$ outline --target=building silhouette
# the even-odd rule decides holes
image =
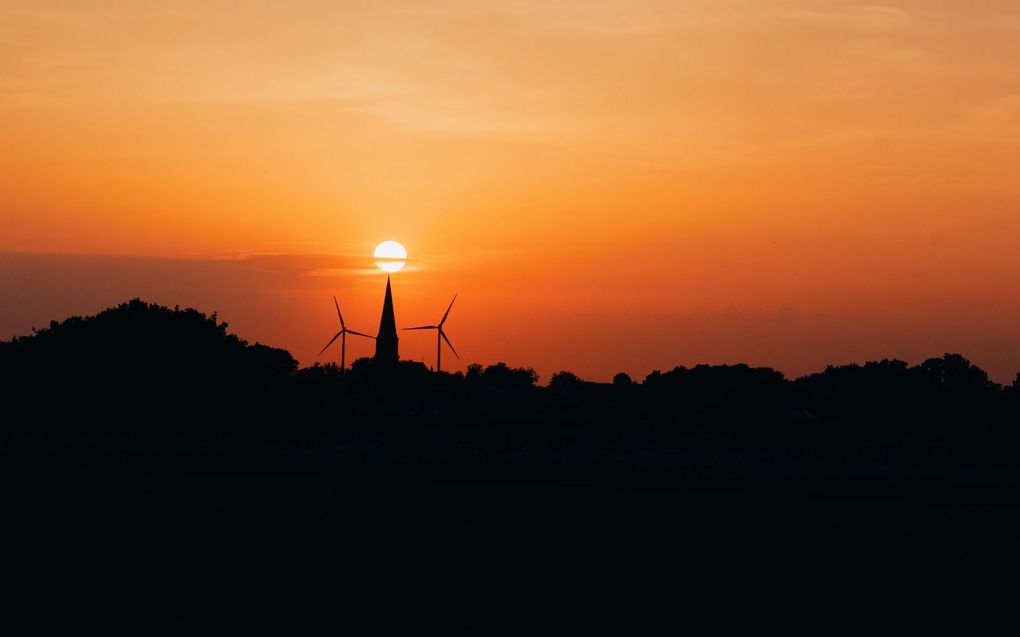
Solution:
[[[399,361],[398,346],[398,341],[392,295],[390,279],[388,276],[383,309],[378,334],[376,340],[376,349],[374,358],[377,363],[395,364]]]

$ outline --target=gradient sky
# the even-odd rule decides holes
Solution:
[[[369,255],[384,238],[403,242],[414,267],[393,277],[398,326],[435,322],[454,292],[461,293],[447,330],[466,361],[534,366],[543,376],[564,368],[594,380],[694,363],[745,362],[774,366],[793,376],[840,363],[895,356],[914,362],[949,351],[961,352],[1003,382],[1020,370],[1020,9],[1016,1],[915,0],[885,4],[811,0],[345,2],[293,0],[285,2],[0,0],[0,339],[132,297],[217,311],[242,337],[288,348],[306,365],[335,330],[331,294],[338,294],[354,329],[375,331],[385,283]],[[401,339],[402,355],[432,363],[434,340],[411,333]],[[349,341],[349,356],[370,354],[372,345]]]

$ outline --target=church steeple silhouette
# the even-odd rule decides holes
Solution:
[[[375,361],[382,363],[395,363],[399,361],[398,348],[398,342],[390,280],[388,275],[383,309],[378,333],[376,341]]]

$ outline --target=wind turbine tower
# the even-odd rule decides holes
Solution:
[[[340,368],[342,372],[345,368],[346,335],[351,334],[368,338],[374,338],[369,335],[352,330],[347,329],[336,297],[334,295],[334,302],[338,316],[340,325],[340,329],[319,353],[319,356],[328,349],[331,344],[339,338],[341,339],[341,347]]]
[[[437,330],[437,348],[436,371],[437,375],[441,370],[441,355],[443,342],[444,340],[458,360],[459,356],[444,331],[443,327],[449,315],[453,305],[457,297],[456,293],[441,320],[438,324],[407,328],[405,330]]]

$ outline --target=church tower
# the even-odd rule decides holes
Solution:
[[[388,276],[383,309],[378,334],[376,340],[375,362],[385,364],[395,364],[399,361],[398,348],[398,342],[390,280]]]

